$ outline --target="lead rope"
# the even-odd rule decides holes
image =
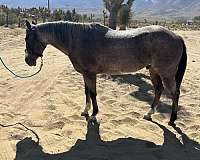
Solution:
[[[35,73],[31,75],[25,76],[21,76],[16,74],[7,67],[1,57],[0,56],[0,60],[6,69],[15,76],[19,78],[29,78],[34,76],[39,73],[42,69],[43,64],[43,60],[41,56],[41,64],[39,70]],[[9,127],[13,127],[17,125],[21,125],[22,126],[33,133],[36,137],[37,141],[37,144],[39,144],[39,136],[31,129],[30,129],[21,123],[17,123],[10,125],[6,125],[0,124],[0,127],[4,127],[5,128]]]
[[[15,127],[13,126],[19,125],[23,126],[26,130],[31,131],[35,136],[37,140],[37,142],[35,143],[39,144],[39,140],[40,140],[38,135],[35,133],[37,132],[35,132],[31,129],[22,124],[22,123],[19,122],[14,124],[8,125],[6,125],[0,124],[0,127],[6,128],[11,127]]]
[[[42,69],[43,65],[43,60],[41,56],[41,62],[39,70],[35,73],[31,75],[26,76],[22,76],[18,75],[8,68],[0,56],[0,60],[3,65],[10,73],[19,78],[23,78],[23,79],[32,77],[38,74]]]

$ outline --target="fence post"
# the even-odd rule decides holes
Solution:
[[[21,26],[21,19],[19,15],[18,20],[18,28],[22,27]]]
[[[106,12],[107,11],[103,10],[103,22],[105,27],[106,23],[106,19],[107,17]]]
[[[7,7],[6,12],[6,26],[4,27],[8,27],[9,19],[9,11]]]

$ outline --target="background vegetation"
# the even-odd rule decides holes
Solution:
[[[75,9],[71,10],[65,10],[57,9],[50,12],[47,8],[43,7],[35,8],[9,8],[4,5],[0,5],[0,26],[20,27],[24,27],[24,19],[28,19],[37,23],[49,21],[59,21],[59,20],[79,22],[100,22],[114,29],[118,28],[121,29],[126,29],[126,26],[133,28],[135,28],[155,24],[161,25],[173,30],[200,30],[200,16],[195,17],[189,21],[185,20],[169,21],[151,21],[150,19],[138,20],[134,20],[134,15],[132,11],[131,13],[131,8],[133,4],[134,0],[130,0],[123,4],[124,0],[104,0],[104,6],[107,9],[102,12],[102,16],[97,16],[93,14],[81,14],[77,13]],[[117,15],[114,20],[111,12],[113,7],[116,7],[116,3],[118,6]]]
[[[46,8],[44,7],[24,9],[19,7],[17,8],[8,8],[8,7],[4,5],[0,5],[0,24],[1,26],[16,25],[17,23],[18,27],[21,27],[23,24],[24,19],[28,19],[33,21],[36,23],[44,22],[49,21],[58,21],[62,20],[66,21],[83,22],[89,22],[93,21],[94,16],[92,13],[91,15],[83,14],[82,15],[77,13],[75,9],[71,10],[73,11],[68,10],[66,11],[59,9],[54,10],[51,12]]]

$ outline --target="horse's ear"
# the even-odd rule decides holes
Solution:
[[[27,29],[31,29],[31,25],[29,21],[27,20],[25,20],[27,28]]]

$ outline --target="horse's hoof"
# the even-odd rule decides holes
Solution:
[[[143,119],[150,121],[152,121],[152,120],[151,116],[147,115],[145,115],[144,114]]]
[[[176,126],[176,124],[172,121],[171,120],[168,124],[168,125],[173,127],[174,129]]]

